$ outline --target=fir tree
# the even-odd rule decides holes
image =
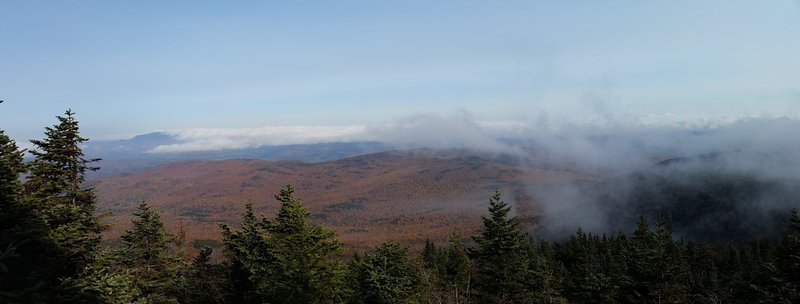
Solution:
[[[24,151],[19,149],[14,141],[0,129],[0,202],[4,203],[1,207],[7,207],[16,203],[19,199],[21,188],[21,184],[19,180],[21,174],[26,171],[23,162]],[[9,214],[9,212],[2,212],[5,214]]]
[[[192,261],[187,277],[188,285],[187,296],[180,302],[194,304],[227,303],[227,300],[231,298],[228,276],[226,265],[214,264],[211,261],[213,253],[212,249],[208,247],[203,247],[198,254]],[[242,302],[233,302],[237,304]]]
[[[45,283],[45,275],[50,269],[51,263],[44,262],[51,247],[47,238],[43,223],[38,218],[29,204],[25,204],[21,197],[20,175],[26,170],[22,161],[24,152],[17,147],[14,141],[0,130],[0,302],[36,302],[44,300],[41,290]]]
[[[426,242],[422,252],[423,262],[423,266],[428,268],[432,268],[439,264],[438,257],[439,259],[439,252],[434,243],[430,239],[426,238]]]
[[[780,297],[787,302],[796,303],[800,302],[800,217],[796,208],[791,211],[789,230],[785,235],[778,249],[776,265],[779,270],[775,277],[775,281],[779,282]]]
[[[124,232],[121,236],[122,246],[117,252],[117,264],[121,266],[123,270],[128,270],[133,278],[133,285],[140,290],[148,303],[177,303],[178,297],[184,293],[186,281],[183,275],[184,265],[180,254],[174,252],[171,247],[175,244],[176,238],[165,231],[163,224],[158,213],[154,211],[145,203],[141,203],[134,213],[133,228]]]
[[[447,246],[442,251],[444,271],[443,276],[444,281],[451,291],[452,297],[456,303],[463,302],[469,302],[471,295],[471,282],[473,274],[473,265],[472,261],[469,257],[467,249],[460,239],[458,235],[452,234]]]
[[[673,240],[671,231],[665,223],[659,222],[652,232],[644,219],[641,217],[633,238],[625,253],[632,285],[625,289],[624,300],[635,303],[681,303],[687,301],[688,287],[688,281],[687,277],[688,265],[684,258],[683,245]]]
[[[460,236],[455,233],[451,235],[447,246],[437,249],[432,242],[428,242],[423,251],[423,259],[424,265],[422,278],[424,279],[430,297],[437,303],[466,303],[470,302],[471,296],[471,287],[473,271],[473,266],[467,248],[460,240]]]
[[[80,135],[78,124],[72,111],[67,110],[64,116],[57,116],[59,123],[46,129],[44,140],[30,140],[36,148],[30,152],[36,158],[29,164],[30,171],[23,188],[26,202],[43,222],[48,232],[48,238],[54,244],[56,252],[47,254],[55,260],[50,274],[55,277],[67,277],[76,275],[92,262],[99,248],[101,226],[95,214],[95,200],[93,189],[83,187],[86,172],[99,169],[90,165],[98,159],[85,160],[80,144],[88,140]]]
[[[510,206],[502,200],[501,193],[497,190],[489,202],[489,218],[483,217],[484,229],[481,235],[472,237],[478,246],[471,251],[476,268],[475,294],[482,303],[518,303],[530,301],[531,293],[526,288],[525,279],[528,265],[527,256],[527,251],[524,234],[520,231],[516,217],[509,217]]]
[[[347,297],[347,290],[344,284],[345,269],[341,261],[342,249],[333,232],[324,226],[307,224],[308,212],[294,195],[294,189],[287,185],[274,197],[282,204],[274,219],[263,218],[258,222],[250,211],[243,220],[242,230],[236,231],[223,224],[223,239],[234,258],[234,263],[241,263],[247,271],[261,301],[283,303],[341,303]]]
[[[226,265],[229,272],[231,303],[264,303],[255,287],[260,278],[254,277],[251,269],[256,267],[264,257],[268,256],[266,245],[267,232],[264,221],[258,221],[251,203],[247,203],[242,218],[241,228],[237,231],[224,224],[219,225],[222,231],[223,241],[226,247],[225,253],[227,258]]]
[[[396,242],[389,242],[381,245],[374,252],[368,253],[354,261],[351,265],[351,275],[355,284],[353,303],[419,303],[420,299],[421,283],[416,271],[416,267],[408,257],[408,249]]]
[[[65,303],[98,303],[121,304],[148,304],[147,299],[135,284],[136,279],[129,270],[120,268],[113,254],[109,251],[102,251],[93,263],[85,268],[80,276],[66,278],[56,287],[55,294],[59,295],[50,302]]]

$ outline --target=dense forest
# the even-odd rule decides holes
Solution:
[[[346,252],[330,228],[309,223],[309,212],[288,185],[274,196],[281,206],[273,216],[257,215],[249,204],[238,227],[219,225],[225,249],[218,253],[206,247],[195,257],[186,257],[182,237],[168,234],[158,213],[143,202],[134,214],[133,227],[122,234],[118,247],[103,248],[100,233],[107,228],[97,213],[93,190],[84,186],[85,173],[98,169],[84,156],[80,145],[88,139],[81,136],[74,113],[68,110],[54,126],[46,128],[44,139],[33,140],[32,161],[25,162],[17,144],[0,130],[0,302],[5,303],[800,303],[800,219],[796,210],[785,210],[790,221],[779,240],[755,238],[715,243],[676,241],[667,218],[651,225],[641,216],[632,234],[594,235],[579,230],[562,242],[538,240],[522,230],[499,191],[490,197],[482,232],[472,236],[453,235],[449,240],[429,240],[418,256],[404,244],[389,241],[368,252]]]

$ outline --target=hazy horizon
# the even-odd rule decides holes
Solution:
[[[499,125],[541,125],[545,126],[622,124],[631,125],[712,125],[750,119],[800,118],[800,5],[795,1],[748,2],[744,1],[675,1],[667,3],[613,2],[530,3],[526,1],[481,2],[406,2],[394,4],[354,1],[335,3],[180,2],[160,3],[9,1],[0,3],[0,65],[0,91],[2,128],[19,142],[41,137],[43,127],[51,124],[69,107],[77,113],[84,135],[93,139],[117,139],[155,131],[285,129],[303,125],[313,132],[329,127],[383,128],[426,117],[450,120],[466,115],[470,121]]]

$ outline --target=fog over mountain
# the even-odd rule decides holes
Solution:
[[[488,154],[512,156],[519,164],[564,168],[596,177],[596,182],[554,181],[547,184],[529,185],[529,193],[539,205],[544,228],[539,231],[544,236],[560,237],[579,227],[589,231],[610,233],[630,229],[640,214],[652,221],[661,218],[673,222],[676,234],[686,238],[721,239],[730,235],[767,234],[790,208],[798,206],[797,194],[800,187],[800,139],[793,133],[800,128],[800,121],[790,118],[758,117],[676,124],[658,124],[606,119],[581,123],[554,123],[541,118],[533,122],[477,122],[466,112],[449,116],[420,115],[403,118],[382,125],[331,127],[277,127],[246,129],[196,129],[151,133],[120,141],[96,141],[87,146],[87,154],[106,158],[109,174],[139,169],[169,161],[191,159],[226,159],[235,158],[275,160],[288,159],[317,162],[383,151],[425,148],[432,149],[466,149]],[[141,162],[128,168],[114,166],[134,158]]]
[[[590,232],[605,233],[628,232],[640,215],[652,223],[660,219],[672,224],[677,236],[690,240],[720,241],[779,235],[775,229],[784,226],[789,209],[800,207],[800,138],[794,134],[800,127],[800,121],[789,118],[756,118],[674,125],[667,124],[651,125],[609,120],[596,124],[573,124],[556,126],[520,124],[501,134],[487,131],[478,135],[480,140],[468,136],[460,143],[466,146],[478,142],[488,142],[475,148],[516,155],[523,161],[546,166],[566,166],[573,170],[598,177],[596,182],[555,182],[545,185],[532,185],[528,190],[540,205],[544,214],[540,235],[558,239],[580,227]],[[426,135],[421,138],[433,138],[448,134]],[[441,142],[445,147],[453,143],[453,139]],[[463,134],[455,131],[455,139]],[[523,153],[534,149],[537,153]]]

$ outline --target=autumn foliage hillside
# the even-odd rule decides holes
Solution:
[[[272,214],[280,205],[271,197],[284,185],[293,184],[310,211],[312,221],[324,224],[334,229],[345,244],[351,248],[366,249],[388,240],[395,240],[411,244],[419,244],[427,238],[445,240],[452,232],[465,236],[475,234],[481,226],[481,215],[485,214],[487,197],[496,189],[504,191],[524,225],[531,229],[535,227],[537,218],[536,205],[527,189],[534,184],[591,178],[566,170],[559,170],[527,164],[516,157],[505,155],[490,155],[458,150],[441,151],[415,150],[377,153],[319,163],[249,160],[193,161],[170,163],[143,171],[99,178],[92,182],[97,192],[99,210],[108,214],[105,220],[114,224],[112,230],[106,233],[106,238],[112,241],[125,229],[129,228],[130,215],[141,202],[146,202],[162,214],[169,230],[184,237],[189,245],[214,244],[220,237],[218,223],[222,222],[237,225],[246,202],[252,202],[257,212]]]

